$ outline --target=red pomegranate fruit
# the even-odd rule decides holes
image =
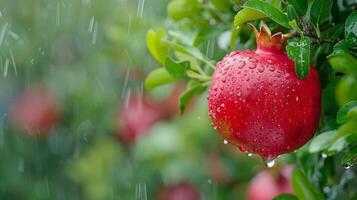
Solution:
[[[60,115],[59,108],[54,95],[44,87],[35,87],[27,90],[15,99],[10,109],[10,115],[12,123],[16,126],[21,128],[25,130],[29,133],[35,135],[42,135],[48,133],[51,127],[55,125],[58,120]]]
[[[121,141],[125,144],[129,144],[133,142],[143,134],[146,132],[156,123],[164,116],[160,108],[160,105],[150,100],[146,97],[137,95],[129,97],[129,101],[120,106],[117,113],[117,123],[116,121],[118,132],[118,136]]]
[[[158,195],[157,200],[199,200],[200,198],[200,192],[193,186],[190,183],[186,182],[182,182],[175,185],[169,186],[161,190]]]
[[[289,165],[281,168],[275,175],[270,171],[266,170],[259,173],[250,181],[248,188],[247,196],[247,200],[271,200],[277,196],[283,194],[293,194],[292,186],[290,182],[292,173],[294,166]]]
[[[309,77],[300,80],[295,74],[294,63],[287,55],[284,50],[288,36],[280,33],[272,35],[268,27],[263,23],[259,31],[253,27],[256,37],[257,47],[256,51],[248,50],[238,50],[229,54],[218,63],[212,78],[212,82],[208,97],[209,115],[214,129],[228,142],[239,147],[241,151],[248,153],[256,153],[266,160],[271,160],[282,154],[293,151],[306,143],[313,135],[318,125],[320,114],[321,87],[317,71],[311,65]]]

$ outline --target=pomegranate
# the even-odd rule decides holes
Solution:
[[[292,165],[288,165],[281,168],[279,172],[274,175],[274,171],[270,171],[266,170],[259,173],[251,180],[248,188],[247,199],[250,200],[270,200],[279,195],[284,194],[292,194],[293,192],[292,187],[290,183],[291,179],[291,175],[294,167]]]
[[[148,98],[137,95],[129,98],[129,101],[120,106],[117,115],[118,137],[124,144],[128,144],[133,142],[144,133],[147,131],[156,123],[162,118],[163,114],[158,104],[150,100]]]
[[[157,200],[199,200],[200,198],[200,192],[193,186],[189,183],[185,182],[182,182],[175,185],[169,186],[161,190],[158,195]]]
[[[257,47],[256,51],[248,50],[237,50],[224,57],[217,65],[212,78],[212,82],[208,97],[209,115],[214,129],[228,142],[239,147],[241,151],[248,153],[256,153],[266,160],[271,160],[282,154],[290,152],[304,145],[313,135],[318,125],[320,114],[321,87],[317,71],[311,65],[309,77],[300,80],[295,74],[294,63],[286,54],[284,50],[288,36],[279,32],[273,35],[265,24],[261,24],[260,31],[253,27],[256,37]]]
[[[16,98],[11,106],[10,111],[11,120],[14,125],[19,127],[25,130],[31,134],[39,135],[47,133],[55,124],[58,120],[60,114],[58,106],[56,102],[56,98],[44,87],[35,87],[25,91],[25,92]]]

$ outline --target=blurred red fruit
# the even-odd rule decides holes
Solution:
[[[13,124],[27,131],[31,134],[40,135],[44,134],[49,132],[51,127],[55,125],[59,118],[59,109],[56,100],[55,96],[49,92],[46,88],[42,87],[35,87],[27,90],[15,99],[10,109],[10,116]]]
[[[133,142],[144,133],[146,132],[156,123],[162,118],[163,114],[158,104],[150,100],[146,97],[143,97],[138,95],[130,97],[129,101],[120,106],[117,115],[118,137],[124,144],[128,144]]]
[[[164,188],[159,192],[157,199],[158,200],[199,200],[200,198],[200,192],[193,186],[189,183],[185,182],[184,182]]]
[[[271,200],[277,196],[281,194],[293,194],[292,188],[290,183],[291,177],[292,172],[294,167],[290,165],[289,166],[285,166],[281,168],[277,175],[276,175],[270,171],[266,170],[259,173],[252,179],[249,185],[248,190],[248,200]]]

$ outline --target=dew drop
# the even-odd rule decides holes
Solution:
[[[239,61],[238,68],[241,69],[247,64],[243,61]]]
[[[264,70],[264,66],[259,66],[258,68],[258,72],[262,73],[263,71],[264,73],[265,68]]]
[[[226,140],[222,141],[225,143],[223,144],[228,144],[228,141]]]
[[[272,168],[275,164],[275,159],[270,159],[272,160],[266,160],[265,163],[268,168]]]
[[[345,164],[344,163],[343,168],[347,170],[351,168],[351,165],[347,164]]]

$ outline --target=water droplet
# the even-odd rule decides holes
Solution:
[[[299,97],[297,95],[295,99],[297,100],[295,101],[299,101]]]
[[[275,164],[275,159],[270,159],[272,160],[266,160],[265,163],[268,168],[272,168]]]
[[[264,66],[260,65],[258,68],[258,72],[262,73],[262,71],[263,73],[265,69]]]
[[[328,157],[327,154],[323,153],[321,154],[322,158],[327,158]]]
[[[223,103],[220,105],[223,109],[225,106],[225,104]]]
[[[348,164],[344,164],[343,167],[343,168],[347,170],[351,168],[352,165]]]
[[[241,69],[247,64],[243,61],[239,61],[238,68]]]
[[[226,140],[224,140],[224,144],[228,144],[228,141]]]
[[[253,153],[248,153],[247,155],[248,157],[252,157],[253,155]]]
[[[253,58],[249,58],[250,63],[251,62],[256,63],[259,61],[257,59]]]
[[[269,68],[269,71],[274,72],[275,70],[275,68],[272,64]]]
[[[217,130],[217,126],[213,126],[213,129],[216,130]]]

